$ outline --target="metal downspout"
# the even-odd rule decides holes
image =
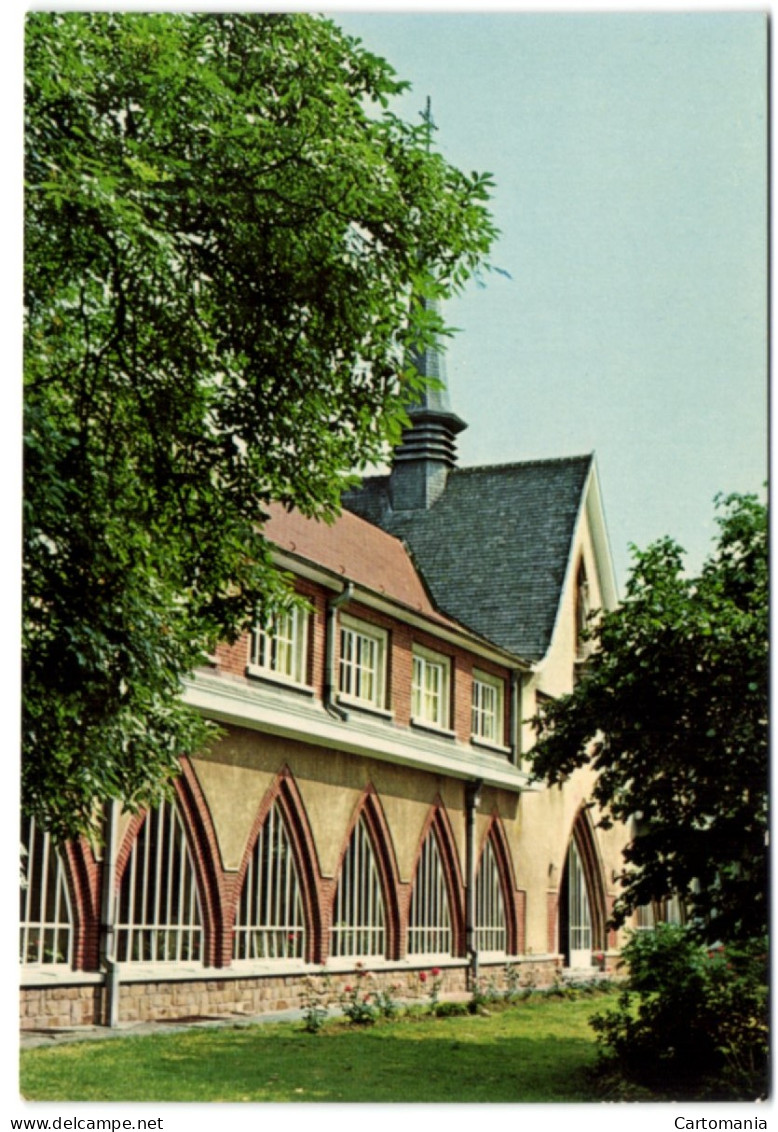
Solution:
[[[520,768],[523,751],[522,732],[522,677],[520,671],[513,669],[511,673],[511,727],[513,764]]]
[[[101,892],[100,953],[100,965],[104,972],[105,1000],[105,1024],[111,1028],[117,1028],[119,1021],[119,985],[120,981],[119,966],[115,956],[115,920],[116,900],[115,877],[117,852],[116,837],[119,803],[115,800],[108,803],[106,807],[103,864]]]
[[[348,713],[335,702],[335,684],[334,680],[337,610],[352,599],[354,590],[353,583],[347,582],[342,592],[334,597],[328,600],[326,615],[326,649],[324,694],[323,699],[325,710],[344,721],[348,720]]]
[[[465,783],[466,829],[466,897],[465,920],[465,941],[470,973],[471,989],[475,988],[478,972],[478,953],[475,944],[476,911],[475,904],[476,872],[475,841],[475,817],[483,783],[483,779],[475,779]]]

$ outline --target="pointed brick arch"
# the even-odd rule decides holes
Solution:
[[[607,919],[607,902],[602,865],[588,806],[585,802],[577,812],[568,838],[557,901],[557,939],[560,952],[566,953],[566,942],[563,938],[566,921],[565,896],[567,889],[567,856],[570,845],[574,842],[582,868],[588,899],[591,922],[592,950],[604,950],[607,945],[606,923]]]
[[[520,939],[519,907],[515,877],[509,847],[502,820],[498,813],[494,812],[482,839],[478,855],[476,870],[476,878],[479,874],[487,845],[491,846],[497,868],[503,901],[506,927],[506,955],[519,955]]]
[[[221,874],[218,865],[218,844],[212,820],[198,781],[188,759],[181,759],[181,776],[174,781],[175,805],[180,816],[197,885],[203,924],[203,966],[223,966],[222,947],[223,927]],[[149,814],[147,810],[132,818],[124,836],[117,859],[115,882],[116,890],[120,893],[125,870],[134,845]]]
[[[384,905],[386,936],[385,957],[389,959],[399,959],[400,928],[399,891],[399,873],[389,827],[378,795],[372,784],[368,784],[353,813],[347,829],[327,904],[326,926],[327,930],[326,954],[329,954],[329,942],[336,896],[341,877],[343,864],[350,846],[353,835],[360,821],[364,822],[378,873]]]
[[[407,939],[411,904],[421,856],[428,837],[435,836],[447,892],[452,934],[451,954],[457,957],[465,954],[464,880],[452,828],[447,811],[439,795],[437,795],[425,819],[417,847],[403,909],[402,924],[402,949],[404,954],[408,953]]]
[[[231,879],[225,907],[225,937],[223,942],[225,961],[232,957],[232,930],[247,871],[259,836],[267,821],[273,807],[277,804],[282,816],[291,846],[300,887],[306,926],[306,962],[319,962],[322,949],[321,878],[315,844],[302,797],[291,770],[285,765],[262,799],[249,835],[238,872]]]

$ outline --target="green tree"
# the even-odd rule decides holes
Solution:
[[[768,576],[766,507],[753,495],[718,498],[718,543],[696,579],[684,575],[682,550],[667,538],[637,553],[622,606],[593,620],[592,634],[596,647],[587,673],[571,694],[544,706],[534,721],[539,740],[532,754],[535,775],[555,784],[586,763],[598,773],[592,795],[603,810],[606,828],[614,819],[632,823],[636,834],[625,850],[623,887],[613,912],[617,924],[636,906],[677,893],[685,899],[696,933],[713,941],[761,936],[767,927],[768,735]]]
[[[157,800],[183,754],[205,741],[206,728],[178,702],[181,680],[218,638],[233,639],[256,615],[288,602],[262,536],[263,503],[273,499],[328,519],[337,513],[342,487],[399,436],[403,410],[422,380],[406,361],[412,348],[437,339],[446,329],[425,301],[455,292],[483,261],[495,233],[487,208],[489,177],[459,172],[429,148],[427,126],[404,124],[387,107],[403,87],[389,65],[316,15],[35,13],[26,24],[26,145],[23,807],[62,837],[92,828],[96,800],[116,797],[133,807]]]

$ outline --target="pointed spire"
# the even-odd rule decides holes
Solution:
[[[404,431],[400,445],[395,450],[390,484],[393,506],[396,510],[413,510],[430,507],[440,496],[445,488],[449,470],[456,465],[455,437],[468,426],[451,408],[446,376],[445,357],[436,345],[414,354],[412,359],[415,367],[424,378],[432,380],[432,387],[428,382],[417,401],[406,409],[412,425]],[[421,299],[425,308],[437,312],[439,308],[436,299]]]

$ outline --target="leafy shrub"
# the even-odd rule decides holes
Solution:
[[[614,1068],[628,1081],[672,1095],[714,1100],[754,1099],[766,1095],[768,1058],[767,949],[764,940],[710,949],[700,945],[686,928],[660,924],[655,930],[634,934],[622,952],[631,972],[627,986],[619,997],[616,1009],[593,1017],[592,1022],[602,1054],[601,1075],[612,1077]]]
[[[446,1001],[436,1003],[432,1010],[436,1017],[441,1017],[464,1016],[469,1013],[468,1004],[464,1002]]]

